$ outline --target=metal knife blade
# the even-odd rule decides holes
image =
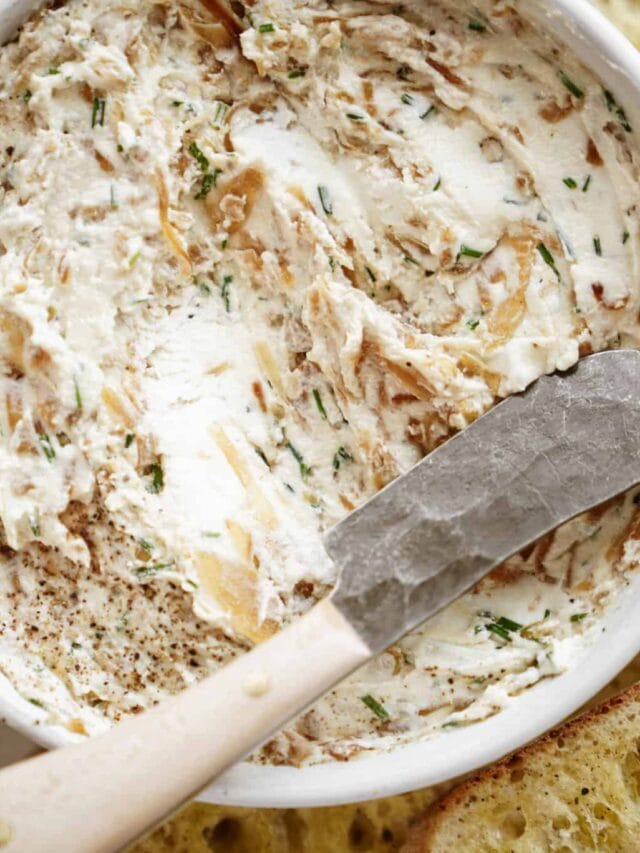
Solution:
[[[560,524],[640,482],[640,351],[616,350],[585,357],[569,372],[542,377],[522,394],[508,398],[436,450],[329,531],[324,538],[326,549],[341,571],[332,601],[376,653],[382,650],[461,595],[498,564]]]

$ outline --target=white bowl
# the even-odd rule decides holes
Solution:
[[[488,719],[465,728],[450,729],[435,737],[344,763],[334,762],[302,768],[262,766],[240,763],[200,794],[199,800],[256,807],[306,807],[338,804],[388,796],[442,782],[492,762],[528,742],[575,711],[613,678],[640,650],[640,573],[622,592],[590,636],[589,643],[568,673],[543,681],[512,699],[507,709]],[[526,11],[563,41],[612,89],[626,108],[633,126],[640,127],[640,53],[586,0],[527,0]],[[0,678],[0,715],[9,725],[46,747],[56,747],[78,739],[63,728],[38,722],[41,713],[17,694],[6,679]],[[21,8],[40,4],[23,0],[0,0],[0,40],[10,34]]]

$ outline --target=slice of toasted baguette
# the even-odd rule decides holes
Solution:
[[[635,853],[640,850],[640,684],[636,684],[621,694],[554,731],[508,758],[453,789],[414,824],[401,853],[543,853],[582,853],[588,851]]]

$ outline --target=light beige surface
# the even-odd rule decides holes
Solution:
[[[195,803],[187,807],[173,819],[132,849],[131,853],[258,853],[333,853],[363,851],[374,853],[398,850],[406,840],[409,821],[432,803],[444,792],[444,788],[420,791],[374,802],[325,809],[259,810],[222,807]],[[640,48],[640,0],[601,0],[599,4]],[[593,701],[601,701],[640,679],[640,656],[629,668]]]

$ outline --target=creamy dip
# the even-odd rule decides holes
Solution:
[[[44,721],[87,735],[182,689],[280,628],[330,591],[336,571],[322,548],[322,532],[501,398],[601,347],[640,345],[638,155],[624,106],[566,51],[536,32],[507,2],[252,2],[237,20],[216,3],[72,0],[35,18],[0,54],[0,511],[3,530],[0,581],[0,669]],[[261,751],[262,760],[293,763],[349,756],[472,722],[499,711],[511,695],[568,667],[638,557],[638,509],[631,494],[567,524],[503,566],[447,610],[350,678]]]

